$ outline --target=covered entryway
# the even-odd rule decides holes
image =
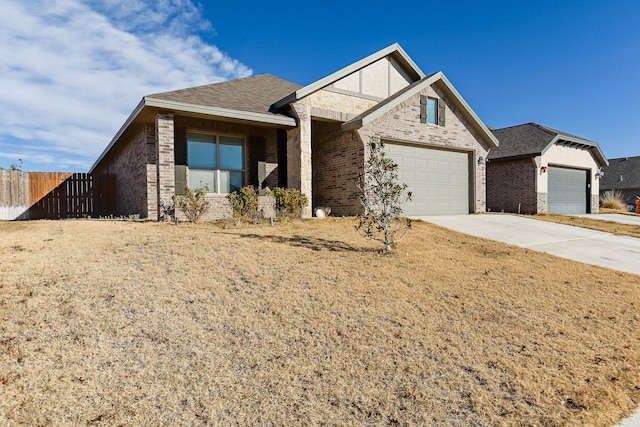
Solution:
[[[385,153],[398,164],[398,176],[399,182],[407,184],[408,190],[412,192],[412,200],[403,206],[403,214],[407,216],[457,214],[466,214],[470,213],[469,202],[469,190],[470,186],[469,175],[470,164],[469,153],[393,143],[385,143]]]
[[[550,166],[548,169],[548,212],[562,214],[579,214],[590,213],[587,211],[588,185],[588,171],[580,169],[572,169],[560,167],[554,167]]]

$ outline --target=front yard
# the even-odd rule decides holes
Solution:
[[[180,224],[98,221],[0,222],[0,418],[5,425],[429,425],[439,426],[560,425],[610,426],[635,410],[640,401],[640,278],[460,234],[420,222],[392,256],[380,256],[377,246],[356,235],[352,218],[321,221],[295,221],[268,226],[224,227],[213,224]]]

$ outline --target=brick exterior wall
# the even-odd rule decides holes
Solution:
[[[157,199],[160,204],[170,203],[175,193],[174,132],[174,118],[172,113],[167,113],[159,112],[156,116],[156,142],[157,164]]]
[[[505,162],[491,162],[487,164],[487,210],[495,212],[508,212],[517,213],[520,207],[520,213],[527,214],[535,214],[546,210],[546,193],[536,193],[536,173],[537,169],[532,159],[523,159]]]
[[[313,175],[313,211],[318,207],[331,207],[332,215],[345,216],[356,215],[362,213],[362,207],[358,199],[359,191],[356,185],[357,180],[364,167],[364,146],[355,132],[342,132],[340,123],[332,123],[312,121],[313,141],[312,145],[313,155],[312,163]]]
[[[396,106],[393,110],[357,131],[364,144],[368,143],[372,136],[384,141],[403,142],[437,148],[447,148],[474,153],[474,160],[481,156],[486,159],[488,154],[489,147],[466,120],[435,86],[431,86]],[[445,126],[420,123],[420,95],[425,95],[443,100],[445,104]],[[474,198],[471,209],[477,212],[484,212],[486,208],[486,170],[484,162],[479,164],[474,161],[475,167],[469,172],[473,180],[473,186],[470,191]]]
[[[140,215],[143,219],[150,216],[149,208],[150,200],[155,200],[155,193],[149,193],[149,188],[155,188],[155,164],[152,171],[154,175],[149,175],[148,164],[150,158],[155,163],[155,130],[153,125],[145,125],[136,131],[126,142],[110,152],[95,170],[94,173],[110,173],[115,175],[116,191],[116,215]],[[148,176],[152,176],[153,180],[148,180]],[[155,215],[151,216],[155,220]]]

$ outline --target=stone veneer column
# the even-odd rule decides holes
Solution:
[[[312,215],[312,169],[311,146],[311,118],[309,112],[309,107],[306,100],[301,100],[290,105],[298,120],[298,124],[297,128],[287,131],[287,186],[298,189],[309,199],[309,204],[302,210],[302,218],[310,218]]]
[[[157,187],[157,201],[158,205],[157,216],[159,220],[160,211],[159,206],[163,203],[167,204],[170,203],[175,193],[174,133],[174,117],[172,113],[162,112],[158,112],[156,116],[156,143]]]

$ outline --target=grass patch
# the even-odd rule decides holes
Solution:
[[[624,224],[611,221],[606,221],[568,215],[552,214],[545,214],[534,215],[530,218],[541,220],[580,227],[610,233],[616,235],[621,235],[640,238],[640,226],[631,224]],[[609,213],[622,213],[618,211],[608,212]]]
[[[323,221],[292,221],[274,226],[221,227],[213,224],[169,224],[97,221],[21,222],[19,231],[1,227],[0,252],[0,415],[8,425],[433,425],[437,426],[570,425],[610,426],[635,410],[640,400],[640,291],[638,276],[590,266],[457,233],[420,221],[392,256],[384,256],[355,232],[353,219],[330,219]],[[11,248],[17,241],[25,250],[17,252]]]

